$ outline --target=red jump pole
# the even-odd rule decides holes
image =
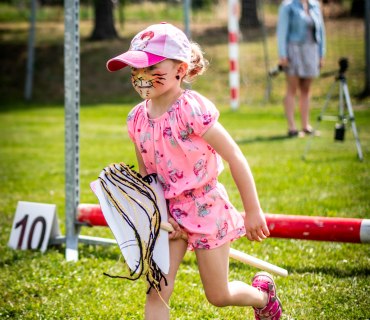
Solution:
[[[101,210],[100,205],[94,204],[79,204],[78,209],[77,216],[77,220],[82,223],[85,223],[91,226],[108,226],[108,225],[103,214]]]
[[[346,218],[339,218],[312,216],[283,215],[281,214],[266,214],[267,223],[272,237],[310,240],[325,241],[343,242],[358,243],[370,243],[370,219]]]
[[[370,219],[346,218],[339,218],[312,216],[307,216],[275,214],[265,214],[266,220],[272,237],[279,238],[299,239],[306,240],[328,241],[339,242],[362,243],[370,243]],[[86,223],[93,226],[108,226],[98,204],[80,204],[78,207],[77,219],[79,222]]]

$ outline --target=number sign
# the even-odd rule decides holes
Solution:
[[[31,202],[19,201],[17,206],[9,241],[8,246],[14,249],[25,250],[40,250],[43,252],[48,248],[49,239],[60,235],[60,231],[56,214],[56,205],[51,204],[35,203]]]

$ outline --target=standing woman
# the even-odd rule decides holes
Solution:
[[[287,86],[286,93],[284,100],[285,113],[288,125],[288,137],[295,137],[299,135],[294,118],[295,100],[298,89],[300,92],[299,101],[301,120],[302,135],[309,134],[313,134],[313,130],[309,123],[309,114],[310,92],[312,80],[319,75],[325,52],[325,29],[319,1],[315,0],[284,0],[280,6],[277,28],[277,33],[279,56],[279,65],[285,70]]]

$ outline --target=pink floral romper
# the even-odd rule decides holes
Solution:
[[[186,90],[172,106],[160,117],[153,119],[149,118],[146,110],[148,101],[143,101],[131,110],[127,119],[128,132],[130,137],[136,145],[141,154],[148,173],[156,173],[163,188],[165,197],[169,203],[169,211],[172,216],[188,234],[188,249],[192,250],[198,248],[211,249],[238,238],[245,234],[244,221],[241,215],[230,202],[225,187],[216,180],[223,168],[222,159],[215,151],[201,136],[218,120],[219,112],[211,101],[194,91]]]

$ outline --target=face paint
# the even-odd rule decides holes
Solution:
[[[176,76],[184,70],[179,67],[181,64],[168,59],[149,67],[139,69],[131,68],[131,81],[134,88],[143,99],[155,99],[168,95],[172,96],[177,94],[181,89],[181,81],[176,81]]]
[[[155,67],[147,67],[149,68],[137,69],[132,69],[131,80],[132,84],[135,89],[140,95],[140,96],[144,98],[148,98],[151,92],[157,88],[164,85],[166,80],[166,73],[158,72],[154,71]]]

